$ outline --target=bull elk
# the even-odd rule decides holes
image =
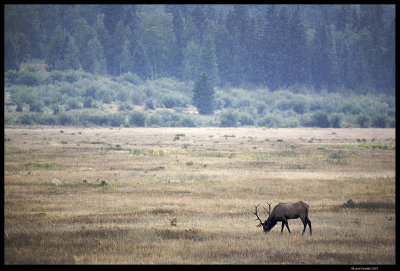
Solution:
[[[255,212],[252,213],[256,215],[256,220],[259,220],[261,222],[256,226],[258,227],[262,226],[265,233],[270,231],[278,222],[282,222],[281,234],[282,233],[285,225],[290,235],[291,232],[288,225],[288,219],[295,219],[300,218],[303,223],[304,227],[302,234],[304,234],[306,227],[308,223],[311,236],[312,234],[311,222],[308,217],[309,209],[310,208],[308,204],[302,201],[290,203],[280,203],[274,207],[271,214],[271,204],[267,203],[269,206],[269,210],[263,207],[266,211],[269,216],[263,223],[258,215],[257,210],[259,205],[255,206]]]

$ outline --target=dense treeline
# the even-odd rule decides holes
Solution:
[[[116,77],[128,73],[135,74],[143,80],[156,80],[162,77],[173,77],[181,81],[196,81],[202,72],[206,72],[213,86],[262,87],[273,90],[301,86],[314,89],[319,92],[385,93],[394,96],[395,86],[395,21],[394,6],[380,5],[170,5],[5,5],[4,71],[19,70],[21,64],[29,59],[44,60],[50,71],[82,70],[89,73]]]

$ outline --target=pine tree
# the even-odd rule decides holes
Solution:
[[[289,49],[287,53],[289,56],[289,62],[287,68],[288,74],[287,81],[289,85],[298,84],[303,84],[307,83],[307,58],[307,48],[306,33],[304,29],[302,21],[300,17],[300,9],[296,8],[289,23]]]
[[[131,71],[133,67],[133,60],[131,54],[129,50],[130,45],[128,40],[126,40],[122,49],[121,60],[120,64],[121,70],[121,74],[123,74]]]
[[[193,104],[197,107],[199,114],[213,114],[214,110],[214,90],[209,81],[207,77],[206,73],[202,73],[200,77],[196,83],[193,91],[193,95],[192,100]]]
[[[184,35],[184,24],[183,17],[180,11],[180,7],[175,7],[172,9],[173,19],[173,28],[175,36],[177,47],[177,48],[174,59],[174,68],[175,68],[174,72],[177,77],[177,78],[182,79],[182,64],[183,58],[182,49],[183,49],[185,45],[183,37]]]
[[[133,62],[132,71],[144,80],[145,80],[152,77],[152,72],[148,57],[141,43],[139,43],[134,50],[132,54],[133,60]]]
[[[87,63],[86,63],[88,68],[87,71],[93,73],[101,74],[105,74],[106,72],[106,68],[105,66],[106,64],[104,56],[103,48],[96,34],[88,43],[87,47],[88,53]]]
[[[207,36],[209,37],[205,37],[203,47],[201,51],[200,64],[200,72],[205,72],[213,85],[218,85],[219,81],[219,75],[218,68],[215,51],[215,47],[214,42],[211,36]]]
[[[76,70],[80,68],[79,56],[79,52],[77,47],[75,44],[74,38],[69,34],[67,34],[65,40],[66,40],[66,44],[64,53],[63,58],[64,62],[63,65],[63,69],[65,70],[69,69]]]
[[[64,31],[61,27],[62,26],[57,26],[54,31],[51,40],[48,50],[48,53],[46,58],[46,62],[48,65],[50,70],[52,70],[58,68],[63,55],[63,49],[65,40],[65,36]]]
[[[11,32],[6,32],[5,36],[4,45],[4,71],[10,70],[11,69],[15,70],[19,70],[19,64],[17,60],[17,55],[15,46],[11,36]]]
[[[93,39],[96,35],[96,31],[93,30],[83,18],[77,20],[75,24],[75,28],[73,36],[75,41],[77,48],[78,46],[80,63],[82,67],[85,71],[89,71],[92,70],[92,66],[91,68],[93,58],[92,55],[93,54],[88,48],[88,42]]]
[[[186,81],[190,81],[190,80],[194,81],[200,72],[199,73],[200,67],[200,58],[201,50],[200,46],[196,43],[192,41],[190,41],[187,45],[182,51],[183,55],[183,61],[182,65],[183,69],[183,80]]]

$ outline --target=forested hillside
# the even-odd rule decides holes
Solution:
[[[223,126],[256,125],[275,127],[318,126],[377,126],[394,127],[395,65],[395,5],[5,5],[4,51],[6,123],[79,124],[111,125],[110,114],[107,121],[79,121],[82,114],[97,115],[109,111],[119,116],[116,125],[135,125],[135,121],[129,122],[131,114],[141,114],[142,124],[152,126],[149,118],[161,113],[156,108],[174,109],[163,113],[176,114],[179,120],[173,125],[219,125]],[[215,91],[212,102],[214,110],[221,113],[218,119],[206,116],[202,118],[189,114],[196,102],[192,100],[193,87],[204,72]],[[59,114],[70,114],[76,121],[62,122]],[[115,105],[114,111],[104,105]],[[170,122],[160,121],[161,126]]]

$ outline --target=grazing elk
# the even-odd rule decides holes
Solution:
[[[256,215],[256,220],[259,220],[261,222],[256,226],[258,227],[262,226],[265,233],[270,231],[278,222],[282,222],[281,234],[282,233],[285,225],[290,235],[291,232],[288,225],[288,219],[295,219],[299,218],[302,220],[304,227],[303,232],[303,236],[306,229],[307,223],[309,226],[311,236],[312,234],[311,222],[308,217],[309,209],[309,205],[302,201],[297,202],[289,203],[280,203],[274,207],[271,214],[271,204],[267,203],[269,206],[269,210],[267,210],[263,207],[267,212],[269,216],[268,219],[263,222],[259,217],[257,213],[257,208],[259,205],[255,206],[255,212],[252,213]]]

